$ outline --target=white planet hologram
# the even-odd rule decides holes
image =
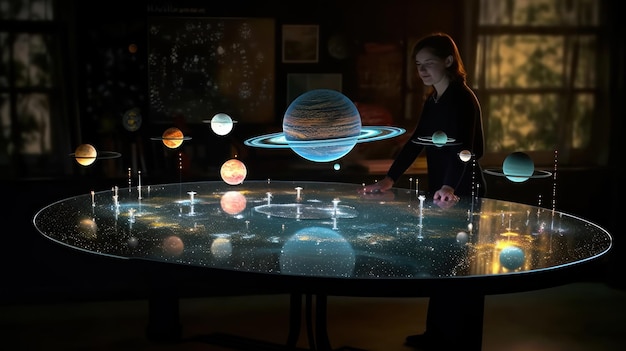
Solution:
[[[229,134],[232,130],[236,121],[233,121],[231,117],[227,114],[223,113],[216,113],[209,122],[212,130],[216,134],[222,136]],[[204,121],[205,123],[208,121]]]

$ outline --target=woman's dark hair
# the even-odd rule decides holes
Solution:
[[[430,50],[434,55],[444,60],[451,55],[453,58],[453,62],[451,66],[447,68],[447,73],[451,81],[457,80],[458,81],[465,82],[467,75],[458,49],[453,39],[447,34],[439,32],[438,33],[434,33],[420,39],[413,48],[412,59],[415,59],[418,52],[425,48]]]

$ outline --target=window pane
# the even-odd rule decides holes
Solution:
[[[483,67],[485,67],[485,80],[486,88],[499,88],[516,87],[521,88],[544,87],[560,87],[563,83],[563,38],[559,36],[517,35],[504,35],[500,36],[480,36],[479,49],[484,50]]]
[[[17,108],[17,115],[21,134],[20,139],[21,144],[20,153],[27,155],[41,155],[51,152],[50,108],[49,103],[49,98],[47,94],[33,93],[33,94],[18,95]]]
[[[598,24],[599,12],[599,5],[600,1],[594,0],[481,0],[480,4],[479,25],[536,26],[581,26],[583,25],[594,26]]]
[[[590,146],[592,132],[591,132],[593,123],[595,100],[593,94],[579,94],[574,97],[572,116],[573,128],[571,134],[572,140],[571,144],[573,149],[586,149]]]
[[[49,37],[41,34],[31,34],[21,33],[16,36],[14,45],[13,64],[16,79],[15,84],[19,87],[52,87],[52,77],[48,72],[52,72],[50,51],[54,48],[48,48]]]
[[[13,20],[29,20],[33,21],[38,20],[49,20],[53,19],[53,0],[40,0],[20,1],[0,0],[0,19]]]
[[[528,151],[547,150],[553,150],[557,144],[559,115],[560,105],[556,94],[504,94],[502,95],[492,95],[487,102],[490,113],[486,127],[487,131],[486,142],[488,152],[510,152],[522,150]]]

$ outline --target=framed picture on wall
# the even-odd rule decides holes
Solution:
[[[319,59],[319,25],[282,25],[282,63],[317,63]]]

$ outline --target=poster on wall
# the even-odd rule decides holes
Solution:
[[[222,18],[200,17],[151,17],[148,24],[148,78],[151,121],[158,123],[167,123],[182,119],[188,123],[201,123],[217,113],[226,113],[234,120],[245,123],[273,123],[275,118],[275,20],[270,18]]]
[[[319,25],[282,25],[282,63],[317,63],[319,59]]]

